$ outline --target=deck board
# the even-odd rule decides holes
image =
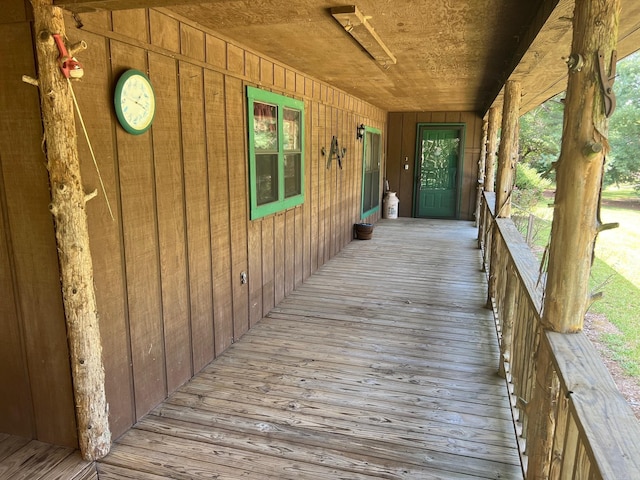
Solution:
[[[95,464],[82,460],[78,452],[71,448],[56,446],[34,440],[30,440],[19,437],[2,434],[0,438],[0,479],[7,480],[97,480]]]
[[[90,469],[73,451],[0,434],[0,478],[96,480],[234,479],[332,479],[522,479],[522,475],[504,382],[496,373],[499,352],[491,312],[485,309],[486,284],[475,239],[476,231],[469,222],[400,219],[379,221],[371,241],[353,241],[276,307],[236,343],[115,442],[111,454]]]
[[[423,479],[522,478],[504,382],[496,373],[499,352],[491,312],[485,309],[486,285],[475,238],[476,230],[467,222],[400,219],[379,222],[370,241],[354,241],[283,301],[228,350],[119,439],[111,454],[99,463],[100,478],[279,479]]]

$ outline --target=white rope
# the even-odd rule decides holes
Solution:
[[[93,161],[105,199],[110,215],[112,220],[115,220],[106,192],[105,188],[99,169],[93,149],[88,135],[86,127],[75,96],[70,79],[68,77],[67,80],[74,104],[85,136]]]

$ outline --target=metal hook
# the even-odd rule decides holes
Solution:
[[[615,81],[616,73],[617,52],[614,50],[612,53],[610,63],[609,74],[606,73],[604,62],[605,57],[603,51],[598,51],[599,77],[600,77],[605,107],[605,115],[608,119],[612,115],[616,107],[616,98],[615,93],[613,90],[613,85]]]

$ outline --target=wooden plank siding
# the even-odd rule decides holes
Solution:
[[[399,199],[399,217],[411,217],[413,213],[414,194],[416,169],[416,142],[417,124],[422,123],[432,123],[436,124],[449,123],[465,124],[465,147],[462,165],[462,189],[459,202],[460,212],[459,219],[468,220],[472,219],[475,211],[475,195],[482,138],[482,117],[476,113],[470,112],[390,112],[388,116],[388,140],[386,176],[389,181],[390,190],[396,192]],[[408,165],[408,169],[404,169],[404,164]]]
[[[42,148],[42,123],[37,89],[21,81],[21,75],[37,76],[33,48],[31,42],[33,33],[28,22],[26,4],[21,0],[10,0],[2,4],[3,14],[0,19],[0,33],[11,41],[0,47],[0,55],[7,70],[16,73],[0,75],[0,131],[0,229],[0,284],[2,288],[0,303],[0,431],[68,446],[77,445],[76,428],[69,360],[60,284],[60,277],[52,217],[48,208],[50,201],[48,176]]]
[[[188,252],[186,238],[186,218],[184,209],[178,209],[173,206],[185,204],[184,180],[185,174],[182,163],[173,161],[181,156],[181,137],[179,112],[180,108],[178,102],[164,102],[158,106],[155,121],[156,133],[153,137],[153,143],[156,191],[163,194],[157,196],[159,245],[162,304],[167,352],[167,389],[172,390],[190,378],[192,370],[191,348],[191,339],[189,335],[189,277],[187,273]],[[149,54],[149,74],[158,80],[153,84],[158,96],[178,99],[178,65],[172,60],[158,54]]]
[[[477,230],[466,222],[403,219],[379,221],[372,240],[352,242],[267,315],[259,324],[125,434],[98,466],[100,478],[138,478],[299,479],[438,478],[443,479],[522,478],[505,382],[495,374],[499,352],[492,313],[485,309],[486,281],[478,266],[482,258],[475,239]]]
[[[386,131],[386,113],[280,63],[222,37],[165,9],[83,13],[81,28],[71,16],[66,17],[68,42],[86,41],[89,49],[77,55],[87,70],[84,78],[73,85],[114,217],[112,221],[84,135],[77,131],[83,178],[87,191],[98,190],[99,195],[87,205],[98,309],[103,340],[107,398],[113,435],[116,439],[167,396],[224,351],[351,240],[351,226],[360,219],[361,154],[354,146],[356,119]],[[50,200],[41,146],[41,125],[37,91],[17,78],[2,78],[2,87],[20,94],[2,97],[2,112],[21,112],[2,115],[3,131],[23,132],[11,141],[3,135],[0,152],[0,218],[3,228],[0,244],[2,299],[1,324],[4,334],[0,372],[0,431],[69,446],[76,446],[73,401],[53,227],[47,206]],[[295,208],[253,221],[249,219],[246,88],[249,84],[305,101],[305,203]],[[113,90],[120,75],[128,68],[139,68],[150,76],[158,99],[154,126],[144,135],[129,135],[119,125],[113,112]],[[2,47],[6,67],[35,77],[29,20],[16,4],[12,10],[12,23],[0,25],[9,38],[20,39],[20,49]],[[320,149],[329,149],[333,134],[348,151],[342,171],[335,160],[329,170]],[[248,273],[248,284],[241,284],[241,273]]]

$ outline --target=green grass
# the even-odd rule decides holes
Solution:
[[[593,293],[604,292],[604,299],[594,302],[589,311],[603,315],[620,330],[619,334],[603,334],[601,338],[610,350],[612,356],[628,374],[640,378],[640,211],[617,208],[602,207],[602,222],[607,223],[620,222],[619,228],[602,232],[598,237],[596,245],[596,259],[592,268],[590,284]],[[534,209],[534,214],[542,219],[537,222],[534,242],[540,255],[549,238],[551,227],[552,210],[544,204]],[[630,189],[620,191],[616,189],[609,189],[608,194],[613,194],[619,200],[626,198]]]
[[[620,334],[603,334],[601,338],[613,354],[614,359],[619,363],[628,374],[640,378],[640,325],[638,317],[640,310],[640,289],[630,281],[620,274],[607,263],[596,257],[591,274],[590,284],[593,292],[604,291],[604,297],[592,305],[590,311],[603,315],[620,330]]]
[[[619,228],[602,232],[598,237],[596,245],[596,256],[610,265],[618,272],[640,288],[640,211],[606,207],[602,211],[602,221],[607,224],[616,222],[620,224]]]
[[[635,188],[631,185],[622,185],[620,186],[613,186],[607,187],[603,192],[601,197],[605,200],[614,200],[618,201],[629,200],[637,200],[639,196],[638,192],[633,189]]]
[[[592,288],[605,284],[601,289],[604,293],[604,298],[592,305],[591,311],[602,314],[620,330],[621,334],[605,334],[602,338],[611,351],[614,357],[627,373],[640,378],[640,211],[617,208],[602,207],[602,221],[606,223],[616,222],[620,224],[619,228],[602,232],[598,237],[596,245],[596,260],[592,268],[591,281]],[[629,190],[607,189],[603,195],[616,194],[618,199],[628,198]]]

